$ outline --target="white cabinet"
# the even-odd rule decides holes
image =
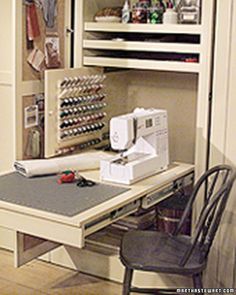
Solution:
[[[179,160],[195,164],[197,177],[205,169],[208,137],[208,105],[211,57],[211,42],[214,1],[208,0],[203,1],[201,24],[196,26],[180,25],[166,26],[162,25],[110,24],[93,23],[93,16],[98,9],[107,6],[114,6],[124,1],[98,1],[76,0],[78,21],[76,39],[77,45],[76,66],[81,65],[116,69],[111,73],[107,72],[108,86],[108,98],[109,116],[132,111],[133,107],[154,107],[167,109],[170,134],[170,155],[172,160]],[[90,273],[122,282],[122,270],[118,255],[104,248],[89,245],[86,249],[78,251],[74,248],[68,247],[54,251],[51,255],[52,261]],[[147,36],[156,34],[159,29],[159,34],[188,35],[197,35],[198,43],[189,44],[145,42],[137,41],[137,37],[143,34]],[[174,50],[178,53],[189,53],[198,55],[198,62],[162,61],[150,58],[143,60],[135,58],[141,50],[149,55],[160,52],[170,53]],[[164,286],[188,285],[188,282],[181,282],[177,280],[156,275],[145,275],[138,273],[134,282],[140,285],[144,283],[150,286],[158,284]],[[106,37],[110,34],[113,38],[121,33],[135,35],[135,41],[115,41]],[[118,51],[123,51],[123,57],[116,55]],[[134,59],[129,57],[129,52],[133,52]],[[99,56],[98,52],[102,52],[104,56]]]
[[[93,23],[93,16],[98,9],[107,6],[123,5],[123,0],[75,0],[76,25],[75,30],[75,66],[98,66],[120,71],[107,72],[108,84],[108,107],[109,116],[131,111],[136,106],[164,108],[168,110],[169,118],[170,142],[170,159],[188,162],[195,164],[197,177],[205,168],[207,156],[209,106],[208,101],[209,96],[213,23],[214,0],[202,0],[202,12],[201,25],[162,25],[140,24],[115,24]],[[17,151],[17,157],[21,158],[23,151],[23,130],[21,122],[23,121],[22,104],[24,97],[31,96],[43,91],[42,81],[38,79],[24,79],[23,66],[23,19],[22,2],[17,0],[11,0],[12,7],[3,6],[14,15],[14,25],[11,34],[13,42],[10,46],[6,56],[15,62],[15,68],[10,75],[11,70],[7,69],[1,63],[0,74],[1,83],[0,87],[2,96],[10,97],[7,103],[9,108],[8,127],[18,134],[14,145],[14,135],[11,139],[10,148],[4,144],[4,150],[10,151],[10,159],[14,158],[15,146]],[[214,141],[223,148],[226,144],[218,137],[217,128],[220,127],[222,137],[226,131],[226,126],[220,123],[225,119],[226,111],[222,117],[222,103],[219,95],[215,109],[215,114],[213,130]],[[231,97],[229,113],[231,119],[227,133],[227,153],[232,160],[234,147],[230,144],[230,138],[234,131],[233,116],[233,101]],[[109,259],[113,260],[114,269],[116,270],[118,258],[107,255],[107,262],[102,254],[85,250],[87,255],[79,254],[92,260],[99,256],[104,265],[104,269],[108,269]],[[191,36],[191,43],[167,42],[156,42],[155,40],[170,34],[176,38],[180,36]],[[61,252],[55,252],[51,254],[53,262],[71,266],[69,254],[64,252],[65,257],[61,257]],[[173,52],[179,56],[192,56],[196,59],[190,61],[184,60],[158,59],[162,53],[169,58]],[[67,51],[70,46],[70,41],[66,39],[65,55],[68,56]],[[79,252],[74,249],[67,249],[70,254],[76,256]],[[68,3],[65,7],[65,15],[69,21]],[[227,72],[227,65],[222,64],[219,68]],[[220,47],[218,52],[222,56],[225,50]],[[231,82],[230,90],[233,98],[234,89]],[[223,86],[223,91],[227,92],[227,82]],[[13,115],[16,110],[16,128],[14,128],[15,120]],[[0,101],[5,110],[5,104],[1,96]],[[220,159],[224,156],[225,150],[221,150]],[[230,11],[227,11],[224,17],[231,16]],[[83,269],[89,268],[85,260]],[[226,44],[228,57],[230,45]],[[133,38],[126,39],[127,34]],[[144,58],[139,57],[141,51]],[[224,108],[228,103],[224,100]],[[236,52],[232,48],[230,52]],[[66,4],[70,0],[65,0]]]
[[[127,71],[117,73],[117,77],[123,77],[123,81],[113,89],[113,94],[110,103],[114,105],[116,110],[113,114],[130,111],[137,106],[167,108],[169,116],[170,141],[171,159],[195,163],[197,175],[204,171],[206,162],[208,127],[208,105],[212,42],[212,31],[214,7],[214,0],[203,0],[201,10],[201,23],[196,25],[183,24],[169,25],[162,24],[106,23],[98,23],[94,21],[94,16],[97,11],[105,7],[123,6],[123,0],[108,1],[104,0],[76,0],[76,13],[77,24],[75,33],[77,48],[76,66],[98,66],[106,68],[122,69]],[[118,92],[123,89],[122,95]],[[191,156],[187,150],[191,151]]]
[[[75,28],[75,67],[83,66],[99,66],[107,68],[120,68],[128,70],[123,72],[108,74],[109,111],[110,117],[117,114],[130,111],[137,106],[167,108],[169,113],[171,141],[171,159],[184,161],[187,152],[186,161],[195,163],[199,172],[204,170],[206,153],[209,81],[213,4],[214,0],[202,1],[202,20],[200,25],[163,25],[141,24],[110,24],[93,22],[93,16],[101,7],[122,5],[124,1],[118,0],[111,1],[99,0],[75,0],[76,23]],[[16,142],[10,145],[15,147],[17,159],[22,157],[26,148],[25,143],[26,134],[23,125],[23,105],[25,100],[30,101],[34,95],[44,91],[42,81],[43,77],[32,73],[26,61],[28,52],[25,48],[25,12],[23,2],[11,0],[11,14],[13,27],[11,34],[13,44],[9,45],[12,50],[6,55],[14,62],[15,67],[12,71],[12,92],[10,93],[12,104],[7,104],[17,115],[7,118],[17,127],[12,126],[16,131],[13,137]],[[70,38],[66,34],[66,29],[70,23],[70,0],[60,0],[60,14],[63,10],[63,24],[58,27],[60,36],[63,40],[61,44],[65,68],[69,65]],[[174,41],[168,42],[155,42],[166,35],[171,35]],[[189,42],[178,42],[178,38],[184,36],[191,37]],[[121,41],[113,40],[119,35],[132,37]],[[186,58],[182,60],[171,60],[171,54]],[[189,54],[195,57],[194,62],[185,60]],[[144,57],[140,56],[141,52]]]

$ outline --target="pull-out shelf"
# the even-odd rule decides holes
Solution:
[[[109,50],[119,50],[132,51],[161,52],[174,52],[187,53],[200,54],[200,45],[198,44],[192,44],[184,43],[186,44],[170,43],[147,42],[130,41],[114,40],[84,40],[83,45],[84,49]]]
[[[200,72],[200,64],[202,49],[202,25],[169,25],[159,24],[155,25],[151,24],[133,24],[111,23],[105,23],[85,22],[84,26],[83,45],[83,64],[86,66],[94,66],[152,70],[198,73]]]
[[[136,211],[142,206],[144,208],[151,205],[150,200],[155,204],[159,201],[156,198],[152,200],[149,197],[158,192],[157,196],[161,196],[160,200],[170,195],[172,189],[173,193],[190,180],[193,180],[193,174],[194,166],[189,164],[175,163],[166,171],[143,180],[129,187],[129,189],[108,200],[81,212],[73,216],[65,216],[12,203],[0,200],[0,226],[14,230],[16,234],[15,265],[19,266],[61,245],[66,245],[78,248],[83,248],[85,244],[85,238],[89,235]],[[83,176],[98,182],[99,180],[99,171],[83,172]],[[45,195],[49,188],[44,187]],[[21,193],[19,189],[18,193]]]
[[[89,56],[85,56],[83,61],[85,66],[111,67],[122,68],[152,70],[169,71],[182,72],[186,72],[197,73],[200,71],[200,67],[198,63],[177,62],[173,61],[167,61],[147,60],[135,59],[119,58],[105,57]]]

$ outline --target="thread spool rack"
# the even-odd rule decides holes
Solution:
[[[79,69],[74,69],[46,71],[45,78],[45,97],[46,101],[45,108],[46,115],[45,126],[45,157],[49,157],[70,152],[76,149],[84,149],[96,146],[102,143],[104,137],[102,132],[105,132],[107,126],[106,115],[106,102],[105,79],[106,77],[100,69],[94,69],[81,68]]]

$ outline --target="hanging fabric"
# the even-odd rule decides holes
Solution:
[[[57,0],[34,0],[34,2],[37,6],[43,10],[44,19],[47,27],[49,28],[53,28],[55,24],[55,18],[57,14]]]
[[[26,26],[27,44],[27,49],[32,49],[33,47],[33,43],[34,39],[40,36],[40,32],[38,20],[37,15],[36,7],[34,3],[30,1],[27,1],[25,2],[26,6]]]
[[[40,36],[40,32],[37,15],[36,7],[34,3],[26,6],[27,18],[27,28],[28,36],[29,40],[33,40],[38,37]]]

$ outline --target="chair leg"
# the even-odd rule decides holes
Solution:
[[[199,274],[193,275],[193,280],[194,288],[201,289],[203,289],[202,279],[202,275],[200,272]],[[203,293],[197,293],[203,295],[205,294]]]
[[[125,271],[123,286],[123,293],[121,294],[125,295],[129,295],[130,291],[132,278],[133,274],[133,269],[127,268],[126,266]]]

